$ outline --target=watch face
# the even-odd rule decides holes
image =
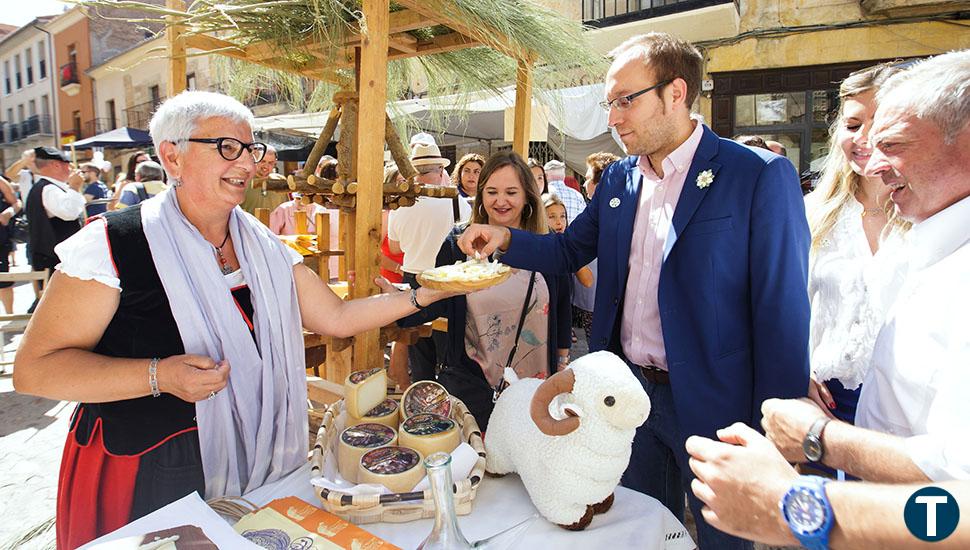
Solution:
[[[820,529],[823,525],[825,521],[825,510],[819,499],[810,493],[805,491],[797,491],[790,495],[785,504],[785,511],[790,524],[793,529],[805,534],[811,533]]]
[[[808,459],[813,462],[818,462],[822,457],[823,452],[821,443],[819,439],[810,434],[808,435],[803,443],[803,451]]]

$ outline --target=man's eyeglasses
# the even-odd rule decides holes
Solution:
[[[235,138],[227,137],[220,137],[218,138],[189,138],[184,141],[199,143],[215,144],[218,152],[225,160],[232,161],[237,159],[241,156],[244,149],[249,151],[252,155],[255,163],[261,162],[267,151],[267,146],[263,143],[259,142],[245,143]]]
[[[628,109],[632,104],[633,100],[642,95],[653,90],[664,86],[672,82],[673,79],[668,79],[649,87],[625,96],[621,96],[609,101],[603,101],[598,104],[607,112],[614,108],[620,111]]]

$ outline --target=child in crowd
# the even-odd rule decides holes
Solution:
[[[568,225],[565,205],[558,196],[552,193],[543,194],[543,204],[545,208],[549,230],[558,233],[563,233]],[[594,276],[589,266],[583,266],[576,274],[570,285],[571,303],[572,295],[576,293],[576,282],[588,289],[593,288]],[[592,312],[579,308],[574,305],[572,309],[572,326],[586,329],[587,343],[592,319]],[[578,341],[574,331],[572,337],[572,342]]]

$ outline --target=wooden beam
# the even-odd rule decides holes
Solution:
[[[380,293],[373,281],[378,274],[381,229],[385,122],[386,118],[389,8],[389,0],[363,0],[363,10],[367,32],[362,43],[360,53],[358,123],[356,137],[358,191],[356,209],[354,272],[356,276],[353,298],[360,298]],[[358,369],[383,366],[383,350],[379,343],[379,330],[371,330],[355,337],[354,367]]]
[[[531,62],[519,60],[516,77],[516,92],[514,110],[513,145],[513,150],[524,158],[528,158],[531,129],[533,74]]]
[[[436,11],[431,7],[427,6],[422,0],[396,0],[397,4],[405,7],[459,33],[479,41],[484,45],[491,47],[515,59],[526,59],[529,54],[515,45],[503,34],[499,30],[489,27],[470,24]]]
[[[183,35],[184,27],[180,25],[170,25],[165,31],[169,62],[169,71],[167,89],[167,95],[171,98],[185,90],[187,69],[186,54],[186,44]],[[172,10],[185,11],[185,5],[183,0],[166,0],[166,8]],[[169,17],[171,23],[175,18]]]
[[[418,43],[416,51],[408,52],[401,51],[390,54],[388,59],[401,59],[418,56],[429,55],[468,48],[482,45],[481,43],[458,32],[453,32],[448,34],[436,37],[432,41]]]
[[[185,47],[215,53],[273,69],[294,73],[319,80],[340,84],[346,84],[345,79],[336,73],[335,68],[329,60],[316,59],[308,64],[303,64],[267,59],[251,59],[243,48],[224,40],[208,35],[199,34],[185,37]]]
[[[419,44],[417,38],[407,33],[400,33],[398,34],[390,35],[389,40],[389,46],[398,51],[406,53],[413,53],[418,51],[418,46]]]

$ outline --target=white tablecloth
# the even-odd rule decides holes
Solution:
[[[614,505],[609,512],[596,516],[586,530],[577,532],[567,531],[541,518],[535,521],[518,542],[516,548],[596,549],[605,550],[612,548],[636,548],[646,550],[689,550],[696,547],[682,524],[656,500],[644,494],[617,486]],[[472,542],[495,534],[535,514],[536,510],[518,476],[513,474],[500,478],[484,478],[473,501],[472,514],[458,517],[463,534]],[[296,496],[311,504],[320,505],[309,482],[309,466],[303,470],[278,483],[264,487],[246,496],[249,501],[261,506],[276,498],[284,496]],[[362,525],[363,528],[405,549],[416,548],[432,529],[433,519],[403,523],[375,523]]]

